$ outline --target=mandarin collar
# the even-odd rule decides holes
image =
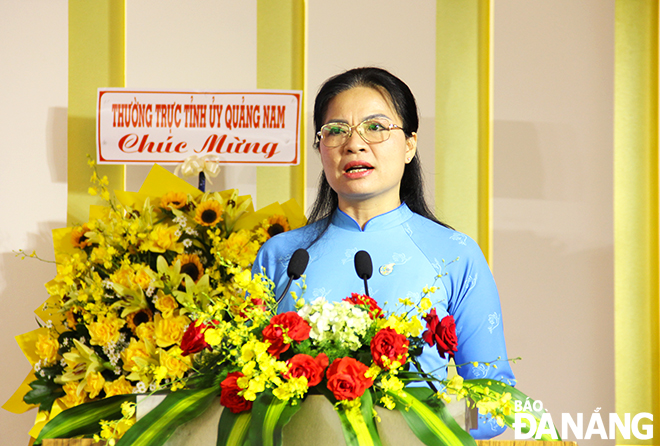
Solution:
[[[409,219],[414,215],[404,202],[400,206],[393,210],[370,219],[366,224],[364,230],[361,229],[359,224],[350,216],[339,209],[335,211],[332,217],[331,224],[350,231],[357,232],[369,232],[380,231],[390,229],[398,226]]]

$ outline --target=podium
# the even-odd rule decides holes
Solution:
[[[524,440],[516,441],[481,440],[477,440],[477,444],[480,446],[577,446],[577,443],[569,441],[561,442],[533,441]],[[43,441],[43,446],[103,446],[105,442],[94,442],[90,439],[52,439]]]
[[[331,403],[322,395],[308,395],[301,409],[282,430],[283,446],[335,446],[345,444],[340,421]],[[215,445],[219,421],[223,408],[218,402],[197,418],[176,430],[165,446],[196,446]],[[412,432],[399,412],[376,407],[380,420],[377,424],[383,446],[425,446]],[[478,446],[577,446],[576,442],[551,442],[528,440],[503,441],[499,440],[477,440]],[[43,446],[103,446],[103,442],[95,443],[90,439],[56,439],[43,441]],[[162,397],[151,397],[139,399],[137,412],[138,418],[147,413],[162,401]],[[450,411],[459,424],[465,425],[466,412],[464,404],[453,404],[449,406]]]

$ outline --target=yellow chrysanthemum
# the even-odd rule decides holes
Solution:
[[[231,233],[227,239],[222,238],[214,239],[214,246],[212,252],[226,261],[238,265],[243,268],[248,268],[253,263],[260,246],[258,242],[252,239],[252,235],[249,231],[243,230]]]
[[[187,205],[187,195],[182,192],[168,192],[161,198],[160,205],[162,208],[166,208],[181,209]]]
[[[161,253],[165,252],[169,250],[179,252],[183,251],[183,244],[178,242],[180,235],[178,235],[179,227],[163,224],[157,224],[148,235],[148,239],[139,247],[143,251],[149,251]]]
[[[162,348],[170,346],[174,344],[179,344],[187,327],[191,322],[189,318],[185,316],[179,316],[168,318],[163,318],[160,314],[156,314],[154,322],[155,324],[155,331],[154,333],[157,345]]]
[[[160,311],[163,317],[168,318],[173,316],[174,311],[180,307],[174,297],[170,295],[165,295],[160,289],[158,292],[158,297],[155,303],[156,309]]]
[[[99,372],[91,372],[87,377],[85,384],[84,390],[89,393],[89,398],[93,399],[97,397],[100,392],[104,389],[105,381],[103,375]]]
[[[78,392],[79,382],[68,382],[62,387],[66,395],[58,399],[65,407],[70,408],[77,406],[86,402],[87,401],[86,392]]]
[[[51,364],[56,360],[57,356],[57,352],[59,348],[58,340],[49,335],[44,335],[40,334],[36,343],[36,352],[40,359],[44,360],[47,364]]]
[[[151,355],[149,353],[146,345],[144,341],[142,340],[139,341],[133,338],[132,338],[128,347],[121,353],[121,357],[123,361],[123,369],[127,371],[132,371],[137,365],[135,361],[136,358],[140,358],[149,359]]]
[[[118,318],[113,314],[111,314],[106,317],[101,317],[95,322],[88,325],[90,336],[90,343],[93,345],[97,345],[104,346],[118,341],[120,335],[119,331],[125,324],[124,320]]]
[[[205,226],[213,226],[217,224],[222,220],[222,216],[223,208],[222,204],[214,200],[209,200],[199,204],[196,210],[195,221],[199,224]]]
[[[153,278],[155,275],[149,266],[145,265],[142,265],[137,268],[135,273],[134,280],[135,284],[139,286],[140,288],[144,290],[148,288],[153,280]]]
[[[160,364],[166,368],[168,376],[173,379],[178,378],[182,378],[185,372],[189,370],[191,366],[191,360],[190,356],[182,356],[182,352],[179,347],[175,346],[168,351],[161,349],[158,350]]]
[[[149,322],[143,323],[137,326],[135,332],[136,335],[140,340],[147,341],[153,344],[155,343],[155,334],[154,336],[155,328],[155,324],[151,321]]]
[[[204,268],[197,254],[181,254],[175,258],[175,263],[178,259],[181,265],[180,272],[183,274],[187,274],[193,281],[197,283],[204,273]]]
[[[124,263],[121,267],[114,272],[110,277],[110,281],[118,284],[130,289],[135,289],[135,283],[134,279],[135,275],[134,269],[129,265],[131,264]]]
[[[122,375],[117,380],[110,382],[106,381],[104,385],[104,389],[108,398],[116,395],[131,394],[133,391],[133,385]]]

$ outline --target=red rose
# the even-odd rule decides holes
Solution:
[[[435,310],[433,308],[427,315],[423,317],[427,324],[427,330],[423,332],[422,337],[430,346],[437,345],[437,349],[441,357],[447,357],[448,353],[452,358],[457,350],[457,340],[455,322],[453,316],[447,315],[440,322]]]
[[[199,352],[206,348],[211,349],[210,345],[205,340],[204,333],[209,326],[206,324],[202,323],[198,325],[194,322],[190,323],[182,337],[181,343],[182,355],[185,356]]]
[[[280,354],[289,349],[289,343],[292,341],[302,341],[308,339],[311,328],[307,322],[295,312],[289,312],[277,315],[272,318],[269,325],[262,331],[263,339],[271,344],[268,349],[269,353],[279,359]]]
[[[383,317],[383,312],[382,310],[374,299],[368,296],[355,293],[351,293],[351,296],[343,299],[343,300],[359,306],[363,306],[367,307],[367,310],[372,318]]]
[[[351,400],[362,396],[365,390],[373,384],[373,380],[364,375],[370,369],[365,365],[351,357],[345,357],[334,360],[328,369],[326,374],[328,379],[328,388],[333,394],[337,400]]]
[[[297,354],[287,361],[290,367],[288,372],[284,375],[287,379],[292,378],[297,378],[303,376],[307,378],[309,387],[312,387],[320,383],[323,377],[323,374],[329,363],[329,359],[325,353],[321,353],[315,358],[305,354]]]
[[[221,392],[220,403],[224,406],[228,408],[234,413],[238,413],[252,409],[252,401],[247,400],[237,393],[242,390],[237,384],[237,379],[244,376],[242,372],[233,372],[228,374],[227,378],[222,381],[220,385],[221,387]]]
[[[392,361],[397,361],[402,364],[406,362],[409,343],[408,339],[391,328],[385,328],[376,333],[370,344],[373,361],[382,368],[389,368],[383,360],[383,356],[389,359],[390,365]]]

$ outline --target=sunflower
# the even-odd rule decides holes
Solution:
[[[204,202],[203,202],[198,206],[196,211],[195,220],[198,224],[206,226],[213,226],[219,223],[222,219],[223,206],[218,202],[214,200],[209,200]]]
[[[129,314],[126,317],[126,324],[135,335],[137,327],[143,323],[147,322],[151,322],[153,319],[153,314],[151,310],[147,308],[148,309],[142,309]]]
[[[87,238],[85,234],[90,231],[86,224],[82,224],[84,225],[76,227],[72,230],[71,237],[71,241],[74,247],[82,249],[92,245],[91,241]]]
[[[160,206],[165,209],[172,208],[177,209],[181,209],[187,205],[187,195],[182,192],[167,192],[161,199]]]
[[[274,215],[266,219],[262,224],[262,226],[268,234],[268,239],[280,233],[285,232],[290,230],[288,220],[285,216],[281,215]]]
[[[183,274],[187,274],[193,281],[197,283],[204,273],[204,268],[197,254],[181,254],[175,258],[175,262],[179,259],[181,266],[180,272]]]

